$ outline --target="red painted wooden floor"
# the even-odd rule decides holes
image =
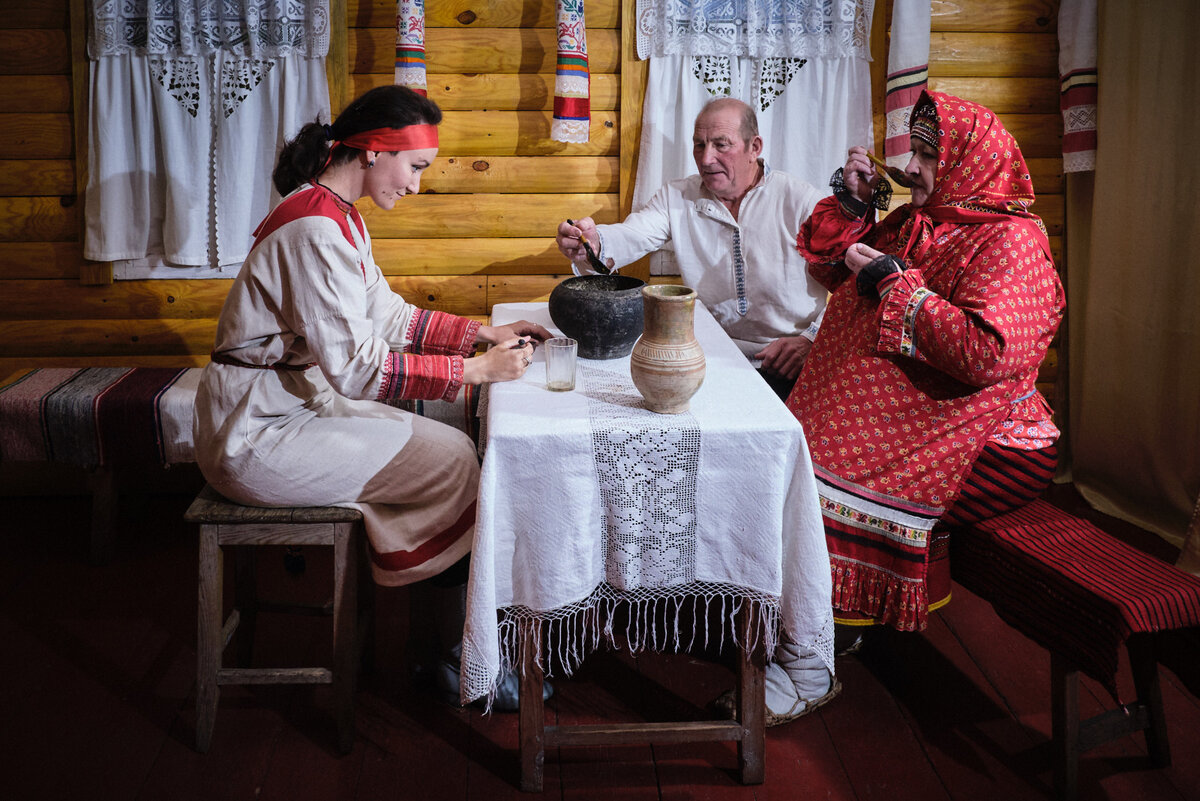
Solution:
[[[211,751],[205,756],[193,752],[196,537],[180,520],[190,496],[162,495],[127,498],[117,558],[100,568],[87,563],[88,504],[86,498],[0,498],[0,756],[0,799],[478,799],[531,798],[517,791],[516,717],[451,709],[414,688],[404,665],[408,592],[384,590],[379,600],[381,631],[374,674],[364,678],[357,702],[357,744],[350,755],[338,756],[326,688],[224,688]],[[919,635],[875,631],[860,654],[839,661],[842,697],[810,717],[767,732],[767,783],[749,788],[736,783],[733,744],[576,749],[547,753],[545,798],[946,800],[1041,799],[1050,797],[1048,655],[1000,622],[987,604],[956,586],[954,601]],[[719,655],[629,656],[605,652],[594,656],[573,680],[559,680],[547,717],[562,722],[705,716],[702,707],[732,683]],[[1200,703],[1175,672],[1162,670],[1173,768],[1149,770],[1141,737],[1134,735],[1094,750],[1081,763],[1081,799],[1200,799]],[[326,620],[263,617],[258,646],[261,664],[318,663],[327,649]],[[283,574],[280,557],[263,560],[263,578],[279,591],[321,598],[326,563],[319,549],[308,553],[308,573],[299,581]],[[1169,558],[1171,550],[1156,538],[1116,526],[1139,545]],[[1092,713],[1108,700],[1103,690],[1086,679],[1081,704]],[[1200,673],[1200,653],[1189,644],[1182,661]],[[1132,690],[1126,666],[1120,686]]]

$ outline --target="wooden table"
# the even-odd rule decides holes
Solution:
[[[485,446],[463,648],[463,687],[466,700],[486,696],[503,669],[523,669],[520,718],[522,789],[540,790],[545,747],[648,742],[737,741],[742,782],[764,781],[764,668],[778,632],[823,654],[832,670],[831,579],[815,484],[801,427],[707,312],[698,305],[695,330],[707,358],[707,378],[685,415],[658,415],[648,411],[629,378],[628,358],[604,361],[580,360],[575,392],[546,391],[544,367],[536,362],[521,380],[490,386],[481,408]],[[551,665],[581,657],[587,646],[564,649],[559,634],[584,620],[597,627],[601,611],[632,600],[642,610],[694,596],[738,601],[742,611],[735,619],[729,604],[722,625],[741,644],[736,720],[546,727],[542,702],[543,640],[559,645]],[[499,304],[492,313],[496,325],[524,317],[553,328],[543,304]],[[643,635],[641,641],[615,643],[637,650],[657,647]]]

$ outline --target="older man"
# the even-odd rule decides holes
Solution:
[[[699,174],[664,185],[645,206],[630,214],[623,223],[597,226],[591,218],[559,224],[556,241],[561,252],[573,261],[577,273],[592,272],[582,242],[585,237],[599,257],[615,270],[659,249],[673,251],[684,282],[690,286],[748,358],[761,363],[761,372],[779,395],[786,396],[804,364],[825,304],[826,291],[808,278],[805,262],[795,249],[797,232],[824,194],[795,176],[771,169],[761,159],[763,146],[753,109],[738,99],[722,98],[710,102],[695,119],[692,151]]]
[[[582,240],[586,238],[600,258],[614,270],[660,248],[673,250],[683,277],[747,356],[762,363],[760,371],[779,395],[786,396],[798,376],[815,336],[816,325],[825,305],[826,291],[808,278],[806,264],[796,251],[796,234],[823,195],[807,183],[786,173],[770,170],[760,158],[763,146],[753,109],[739,100],[724,98],[710,102],[695,119],[692,153],[700,174],[666,184],[646,205],[618,224],[597,226],[588,218],[558,226],[557,242],[560,250],[578,266],[576,272],[591,272]],[[841,689],[817,653],[783,639],[765,675],[767,725],[792,721],[828,703]],[[716,705],[731,715],[734,696],[732,690],[717,700]]]

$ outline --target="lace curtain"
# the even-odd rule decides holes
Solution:
[[[329,19],[328,3],[303,0],[93,0],[93,13],[89,33],[89,54],[92,59],[125,54],[187,56],[211,56],[219,51],[240,56],[271,59],[293,56],[324,57],[328,51]]]
[[[85,258],[114,263],[114,278],[226,277],[247,256],[255,227],[278,198],[269,176],[280,147],[306,122],[330,116],[323,59],[329,47],[328,0],[99,0],[94,3],[89,32],[89,180],[86,198]]]
[[[703,55],[740,56],[752,58],[835,58],[848,57],[869,58],[869,26],[874,0],[637,0],[637,45],[639,58],[673,55]]]

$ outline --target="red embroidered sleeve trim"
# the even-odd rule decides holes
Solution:
[[[877,348],[882,353],[900,354],[912,357],[917,354],[915,327],[917,315],[925,300],[933,293],[925,287],[923,277],[919,270],[910,269],[898,274],[880,303],[879,314],[880,328]]]
[[[377,399],[383,401],[395,399],[454,400],[462,384],[463,361],[461,356],[422,355],[407,353],[391,352],[382,367],[383,378]]]
[[[433,354],[466,356],[474,352],[477,332],[481,324],[477,321],[438,311],[418,310],[410,323],[407,334],[411,344],[410,351],[419,354]]]

